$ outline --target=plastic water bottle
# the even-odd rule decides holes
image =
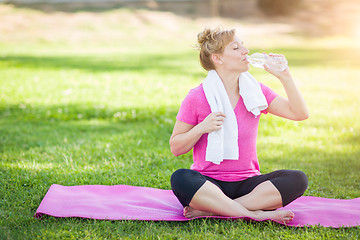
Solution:
[[[288,67],[288,63],[285,57],[281,55],[268,55],[264,53],[255,53],[249,56],[248,55],[248,60],[251,65],[258,68],[264,68],[265,63],[270,69],[277,71],[283,71]]]

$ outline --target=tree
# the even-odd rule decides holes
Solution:
[[[300,5],[303,0],[258,0],[258,6],[261,11],[262,11],[267,15],[287,15],[292,13],[297,10],[300,6]]]

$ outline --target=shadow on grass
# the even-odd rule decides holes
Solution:
[[[172,172],[177,168],[190,165],[190,155],[184,156],[177,159],[171,154],[168,143],[174,122],[169,120],[170,116],[175,118],[174,112],[167,112],[155,118],[155,114],[164,111],[159,109],[146,114],[134,116],[130,119],[90,118],[76,119],[64,121],[57,119],[53,121],[45,116],[44,118],[23,120],[2,119],[0,130],[0,174],[1,180],[0,192],[4,194],[1,209],[9,208],[12,199],[21,198],[30,205],[33,212],[51,184],[74,185],[96,184],[109,185],[125,184],[170,189],[169,180]],[[133,111],[132,108],[124,111]],[[147,110],[138,109],[139,112]]]
[[[11,149],[25,150],[34,147],[47,147],[59,145],[65,145],[71,142],[87,141],[91,139],[94,141],[110,139],[123,134],[126,138],[122,140],[122,144],[139,144],[140,139],[156,139],[164,144],[168,141],[175,119],[177,108],[168,108],[162,107],[150,109],[146,108],[95,109],[92,107],[73,105],[58,105],[29,107],[23,110],[16,105],[2,105],[0,108],[1,124],[0,151],[2,152]],[[68,109],[66,111],[59,113],[58,109]],[[159,144],[154,142],[155,145]]]
[[[34,70],[41,69],[69,69],[82,70],[92,72],[111,72],[115,71],[124,72],[133,72],[140,73],[145,71],[178,74],[180,75],[185,74],[192,73],[186,63],[193,61],[197,61],[197,55],[193,52],[187,52],[183,53],[164,53],[155,54],[147,53],[139,54],[135,53],[127,54],[123,53],[115,54],[97,54],[91,55],[85,54],[81,56],[74,55],[58,56],[44,56],[22,55],[10,55],[0,57],[0,62],[4,63],[7,67],[24,68],[30,68]]]
[[[44,2],[40,3],[16,3],[12,5],[19,9],[31,9],[47,13],[66,12],[70,13],[83,12],[90,12],[99,13],[121,8],[126,7],[130,7],[123,4],[117,3],[113,1],[107,1],[103,2],[95,1],[91,1],[89,2],[79,2],[75,3],[67,2],[69,3],[64,2],[64,3],[59,2],[55,3],[48,3]],[[143,9],[147,5],[142,5]],[[129,10],[135,10],[130,8],[129,8]]]
[[[63,2],[59,1],[48,3],[44,1],[38,3],[34,2],[30,3],[22,2],[24,3],[12,3],[12,5],[19,9],[31,9],[47,13],[55,13],[59,12],[74,13],[81,12],[100,13],[123,9],[134,14],[138,11],[144,11],[142,10],[159,12],[160,11],[171,12],[176,15],[193,18],[204,17],[211,17],[212,15],[207,1],[158,1],[154,2],[148,1],[91,1]]]
[[[126,54],[122,53],[109,55],[93,54],[85,54],[81,56],[74,55],[52,56],[12,55],[4,56],[0,57],[0,61],[4,63],[6,67],[41,69],[75,69],[93,72],[110,72],[114,71],[125,72],[134,72],[138,73],[147,71],[163,73],[165,69],[167,73],[183,75],[184,74],[195,74],[199,71],[192,71],[190,61],[197,65],[197,53],[195,52],[173,53],[158,53],[160,54],[150,53],[139,54],[132,53]],[[360,68],[360,63],[359,58],[360,54],[351,49],[318,49],[286,48],[282,49],[272,49],[273,52],[284,54],[287,58],[290,65],[302,67],[306,66],[341,67],[349,67]],[[252,52],[264,51],[260,49],[252,49]]]
[[[170,188],[169,180],[172,172],[181,166],[189,166],[190,155],[176,159],[170,152],[168,142],[174,123],[167,118],[175,117],[175,111],[164,112],[162,108],[149,111],[145,109],[136,109],[142,114],[132,115],[123,119],[118,119],[103,115],[97,117],[84,115],[83,119],[71,119],[65,120],[61,117],[55,118],[41,114],[35,119],[20,110],[16,114],[16,118],[2,118],[0,129],[0,172],[2,200],[0,204],[1,209],[13,209],[3,214],[5,219],[14,217],[11,213],[25,207],[28,217],[34,213],[44,195],[52,184],[71,185],[99,184],[108,185],[126,184],[130,185],[154,187],[166,189]],[[46,109],[34,109],[35,112],[46,112]],[[135,109],[123,109],[123,111],[131,113]],[[81,112],[92,111],[82,109]]]
[[[162,119],[171,117],[175,119],[179,107],[168,106],[164,106],[156,108],[149,108],[145,107],[143,108],[137,107],[127,108],[123,107],[117,108],[111,108],[100,106],[74,104],[56,105],[52,105],[48,106],[44,105],[26,105],[26,107],[16,104],[8,104],[4,103],[0,105],[0,116],[3,120],[7,119],[23,121],[58,121],[81,120],[92,120],[92,119],[128,122],[152,120],[156,118]]]

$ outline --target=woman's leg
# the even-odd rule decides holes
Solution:
[[[173,173],[171,180],[172,190],[184,207],[184,216],[191,218],[199,216],[221,215],[224,216],[237,216],[235,217],[245,216],[253,218],[258,220],[271,219],[282,222],[290,222],[293,218],[294,214],[289,211],[270,211],[264,212],[259,210],[272,210],[282,206],[284,201],[282,195],[278,189],[278,184],[284,182],[284,176],[290,175],[285,171],[279,171],[255,177],[246,183],[244,189],[240,189],[244,196],[238,198],[234,197],[229,198],[223,191],[217,183],[208,181],[203,175],[196,171],[185,169],[180,169]],[[234,186],[231,182],[227,187],[228,192],[234,191]],[[292,184],[286,187],[280,186],[283,191],[287,191],[289,187],[292,188]],[[287,182],[295,177],[285,179]],[[242,182],[240,188],[244,187]],[[273,180],[280,176],[281,178]],[[271,179],[271,182],[266,180]],[[302,190],[305,191],[306,187]]]
[[[282,198],[280,193],[276,187],[269,181],[265,181],[256,187],[248,194],[244,196],[234,199],[237,202],[241,204],[245,207],[250,210],[274,210],[278,208],[282,207]]]
[[[235,199],[238,202],[248,209],[251,210],[273,210],[284,206],[288,204],[303,194],[307,188],[308,184],[308,180],[306,175],[303,172],[294,170],[281,170],[260,176],[255,178],[256,181],[263,181],[258,185],[249,193],[245,195]]]
[[[256,220],[262,220],[271,219],[276,221],[288,223],[293,219],[294,215],[291,211],[260,211],[262,210],[251,211],[242,205],[239,201],[233,200],[228,197],[214,184],[209,181],[206,181],[195,194],[189,204],[190,208],[185,209],[185,213],[189,217],[194,217],[213,214],[216,215],[234,217],[248,217],[252,218]]]

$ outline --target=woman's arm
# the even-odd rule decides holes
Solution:
[[[221,128],[225,117],[224,113],[219,112],[215,112],[217,113],[212,113],[207,116],[202,122],[194,126],[181,121],[177,120],[175,124],[174,129],[169,141],[171,152],[176,156],[184,154],[190,151],[194,146],[203,134],[212,132]]]
[[[275,115],[285,118],[297,121],[301,121],[307,119],[309,116],[309,112],[305,101],[303,97],[297,87],[288,69],[284,70],[283,72],[279,72],[273,71],[266,66],[265,65],[265,70],[272,74],[280,80],[285,90],[287,97],[287,99],[283,97],[279,96],[274,99],[271,103],[268,108],[268,112]]]

